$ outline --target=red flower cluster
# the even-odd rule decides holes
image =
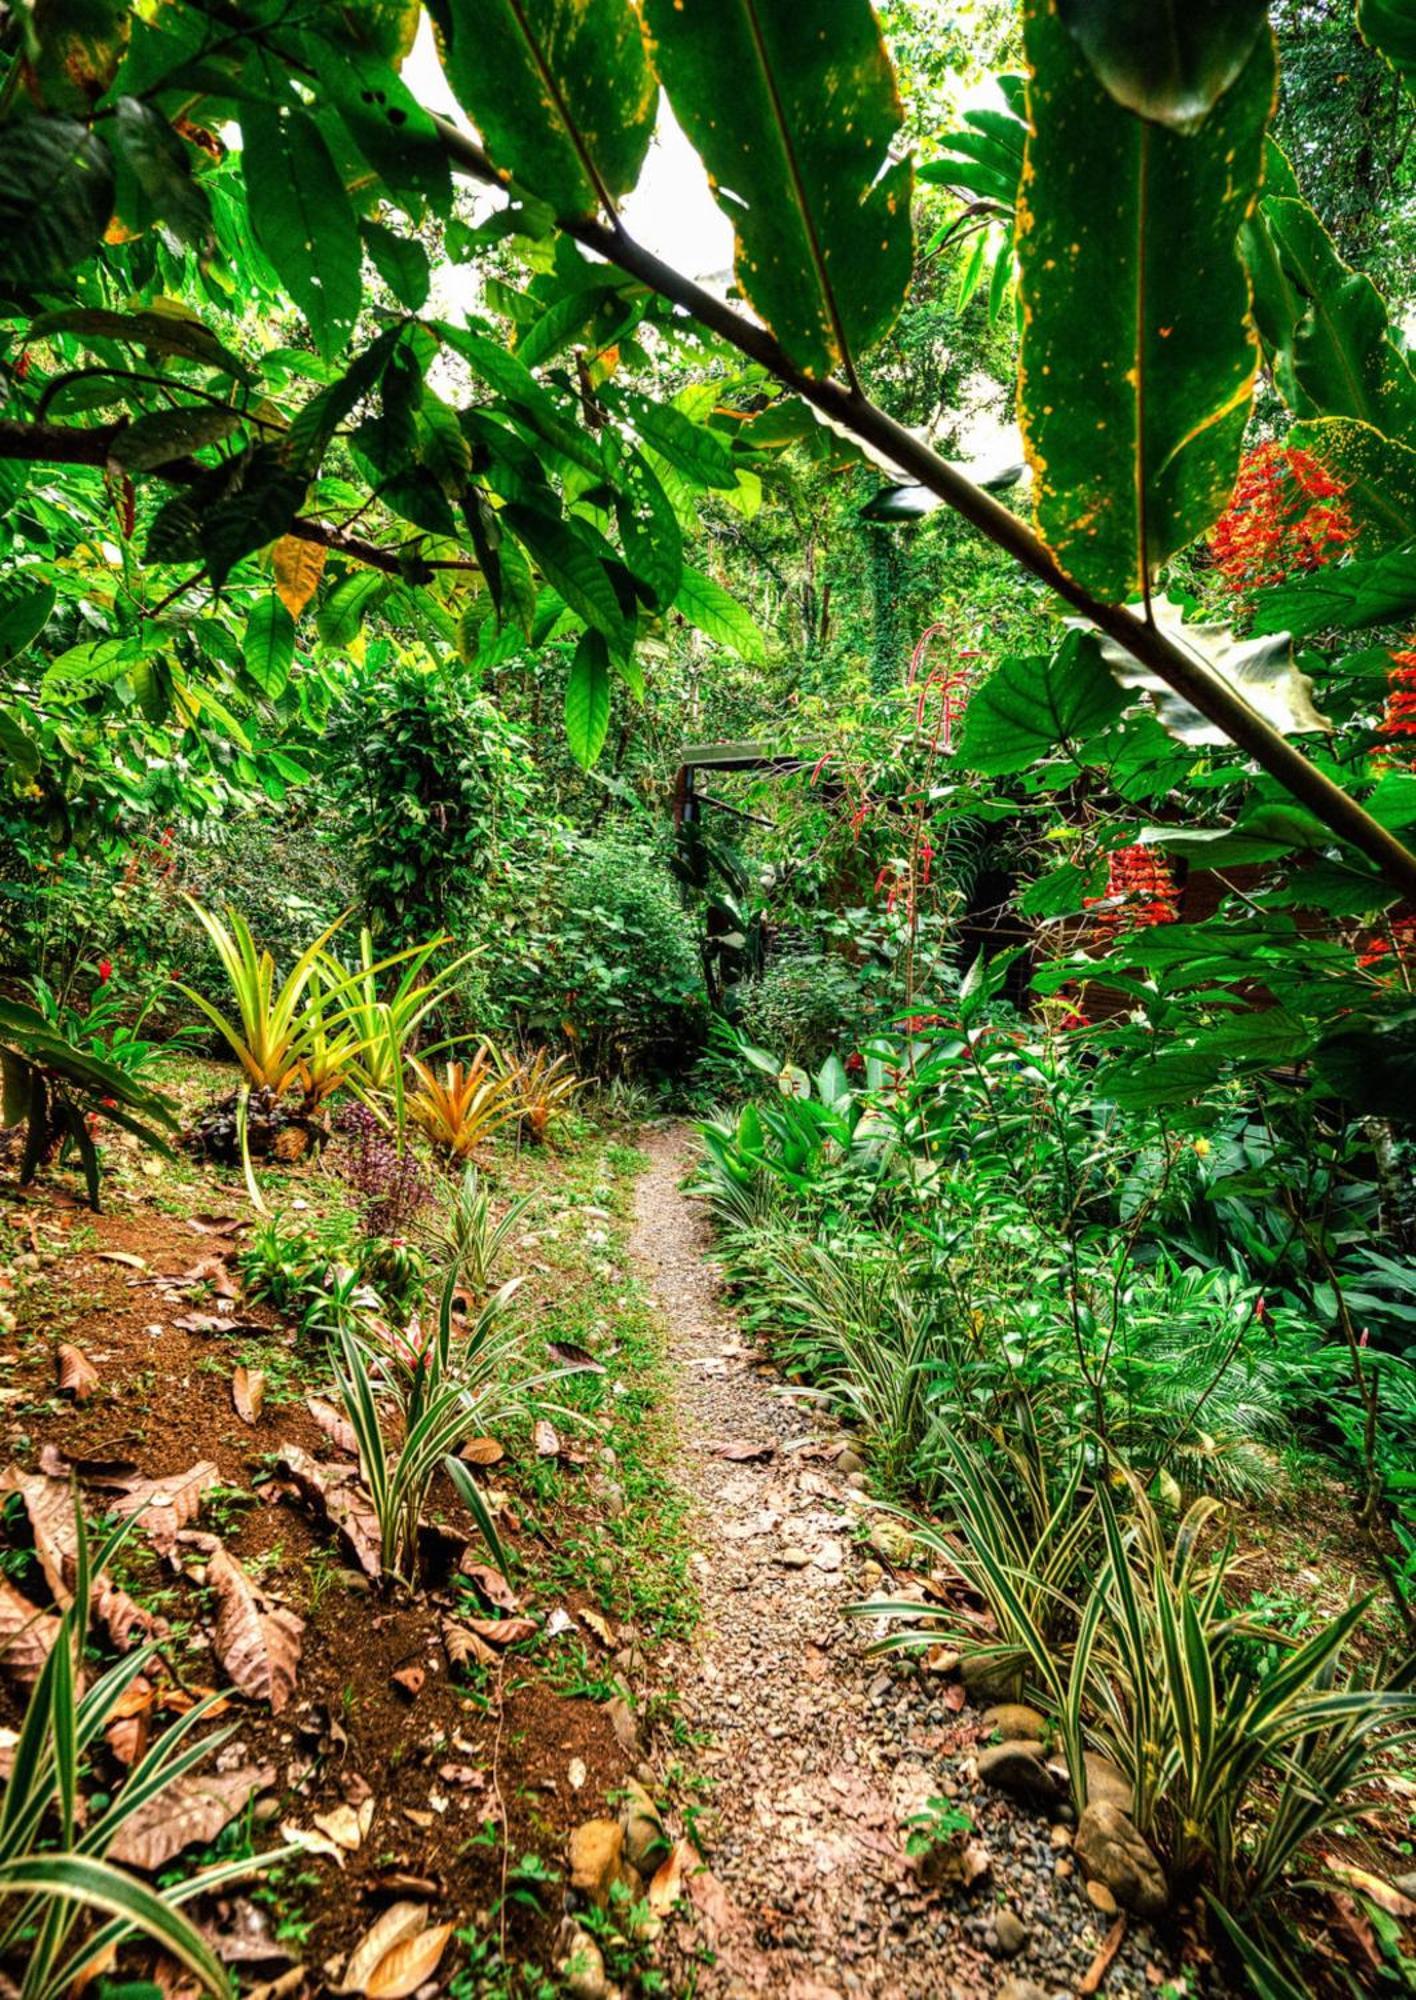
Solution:
[[[1391,653],[1392,665],[1388,675],[1388,693],[1385,708],[1379,726],[1379,735],[1391,739],[1406,737],[1416,739],[1416,649]],[[1416,762],[1416,744],[1412,744],[1411,759]]]
[[[100,985],[106,984],[110,981],[113,971],[113,965],[111,959],[107,955],[98,961],[98,978]]]
[[[1416,914],[1393,919],[1389,927],[1389,933],[1373,934],[1356,959],[1358,969],[1367,970],[1377,967],[1389,967],[1391,976],[1400,968],[1416,971]]]
[[[1245,456],[1230,504],[1211,535],[1210,552],[1217,567],[1231,588],[1241,594],[1285,580],[1290,574],[1320,568],[1355,538],[1356,527],[1345,497],[1347,488],[1307,452],[1270,441]]]
[[[1087,907],[1096,909],[1095,925],[1102,932],[1113,934],[1177,921],[1179,893],[1165,861],[1153,847],[1137,844],[1113,851],[1108,857],[1108,878],[1105,896],[1085,898]]]

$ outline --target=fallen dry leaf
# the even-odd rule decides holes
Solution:
[[[499,1619],[468,1619],[464,1621],[468,1629],[476,1636],[492,1646],[504,1648],[534,1637],[540,1629],[533,1619],[522,1616]]]
[[[72,1474],[77,1474],[85,1484],[126,1489],[140,1470],[136,1461],[125,1457],[109,1455],[67,1455],[52,1443],[46,1443],[40,1449],[38,1470],[50,1477],[62,1479],[67,1483]]]
[[[416,1699],[426,1682],[426,1670],[414,1664],[395,1670],[390,1676],[391,1683],[411,1699]]]
[[[56,1378],[60,1392],[71,1396],[76,1404],[83,1405],[89,1401],[100,1385],[100,1378],[97,1370],[80,1349],[71,1343],[60,1343],[56,1350]]]
[[[0,1493],[17,1494],[22,1498],[40,1568],[54,1601],[65,1609],[71,1602],[78,1548],[74,1496],[68,1481],[41,1473],[27,1474],[11,1463],[0,1475]]]
[[[663,1916],[673,1907],[681,1895],[683,1871],[693,1858],[693,1849],[688,1841],[681,1839],[674,1844],[669,1853],[656,1870],[649,1884],[647,1893],[650,1909],[655,1915]]]
[[[321,1510],[347,1544],[364,1574],[377,1581],[382,1575],[380,1535],[371,1500],[358,1484],[351,1468],[335,1469],[321,1466],[299,1447],[288,1445],[282,1448],[280,1465],[289,1474],[304,1499]]]
[[[460,1574],[467,1578],[486,1602],[496,1608],[512,1613],[519,1609],[519,1603],[515,1593],[502,1573],[491,1566],[472,1559],[468,1553],[464,1553],[458,1565]]]
[[[498,1657],[494,1649],[465,1626],[452,1619],[444,1618],[441,1625],[442,1638],[450,1666],[455,1667],[471,1664],[494,1665]]]
[[[265,1388],[265,1374],[261,1371],[239,1366],[234,1371],[231,1385],[233,1404],[237,1415],[248,1425],[254,1427],[258,1422],[262,1411]]]
[[[123,1694],[111,1712],[113,1719],[105,1729],[105,1737],[114,1756],[126,1766],[132,1766],[145,1752],[148,1744],[150,1720],[156,1697],[156,1690],[145,1676],[139,1675]]]
[[[110,1511],[124,1518],[134,1517],[160,1553],[169,1554],[175,1546],[177,1535],[198,1514],[204,1494],[219,1481],[218,1467],[210,1461],[201,1461],[183,1472],[156,1479],[139,1479],[113,1501]]]
[[[217,1297],[234,1301],[239,1295],[239,1290],[223,1257],[212,1255],[202,1259],[193,1267],[181,1275],[180,1283],[185,1287],[203,1283],[209,1284]]]
[[[712,1455],[737,1463],[755,1463],[769,1461],[775,1455],[775,1446],[771,1443],[757,1444],[735,1441],[729,1441],[708,1447]]]
[[[607,1373],[605,1366],[600,1362],[584,1347],[572,1342],[551,1339],[546,1343],[549,1354],[568,1372],[587,1372],[603,1375]]]
[[[148,1268],[146,1261],[135,1253],[107,1249],[94,1252],[96,1259],[123,1265],[139,1272],[145,1272]]]
[[[617,1642],[613,1630],[607,1619],[592,1609],[582,1609],[577,1614],[581,1622],[608,1648],[613,1649]]]
[[[350,1852],[357,1851],[370,1830],[375,1810],[375,1800],[369,1796],[357,1810],[349,1804],[340,1804],[327,1813],[312,1815],[312,1824],[339,1847]]]
[[[243,2000],[294,2000],[305,1991],[311,1976],[303,1965],[297,1964],[275,1978],[247,1989]]]
[[[351,1458],[358,1458],[357,1439],[352,1427],[338,1407],[326,1399],[314,1395],[306,1397],[306,1407],[318,1426],[338,1449]]]
[[[59,1634],[60,1619],[42,1611],[5,1579],[0,1578],[0,1669],[23,1690],[33,1686]]]
[[[213,1639],[214,1652],[236,1687],[243,1693],[269,1702],[273,1714],[281,1712],[295,1689],[302,1646],[303,1620],[286,1608],[268,1609],[241,1567],[219,1543],[207,1563],[207,1582],[218,1598],[218,1613]]]
[[[505,1455],[503,1446],[492,1437],[480,1437],[465,1441],[459,1449],[457,1455],[469,1464],[477,1466],[491,1466],[500,1463]]]
[[[248,1766],[231,1772],[188,1773],[147,1801],[121,1828],[107,1855],[110,1860],[151,1873],[159,1869],[190,1844],[208,1844],[237,1816],[255,1794],[274,1785],[276,1774],[272,1766]]]
[[[344,1866],[345,1850],[327,1834],[312,1828],[305,1828],[289,1820],[280,1824],[280,1834],[285,1844],[311,1854],[332,1859],[340,1869]]]
[[[538,1456],[544,1458],[554,1458],[559,1456],[562,1448],[560,1439],[553,1425],[546,1418],[536,1420],[533,1431],[534,1448]]]
[[[1335,1878],[1392,1917],[1405,1921],[1416,1918],[1416,1901],[1383,1879],[1329,1854],[1324,1857],[1328,1870]]]
[[[390,1905],[379,1917],[352,1950],[341,1981],[333,1990],[348,1994],[366,1994],[368,1980],[392,1951],[423,1932],[427,1924],[427,1914],[421,1903],[404,1899]]]
[[[433,1976],[454,1930],[452,1922],[428,1928],[396,1945],[381,1961],[362,1989],[367,2000],[404,2000]]]

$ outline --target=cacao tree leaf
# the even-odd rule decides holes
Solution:
[[[1194,132],[1242,72],[1267,21],[1267,0],[1057,0],[1057,13],[1082,50],[1097,78],[1116,101],[1138,115],[1183,132]]]
[[[431,281],[431,270],[426,250],[416,237],[399,233],[376,221],[362,220],[359,226],[364,246],[373,264],[397,300],[412,312],[419,312],[427,302]]]
[[[280,538],[271,554],[276,593],[293,619],[298,620],[318,588],[324,570],[328,552],[323,546],[292,535]]]
[[[520,504],[512,504],[502,510],[502,519],[526,549],[546,579],[568,606],[619,653],[627,652],[630,646],[618,597],[596,549],[578,524],[572,524]]]
[[[597,761],[608,731],[610,708],[610,686],[608,653],[605,641],[599,632],[589,629],[581,637],[572,660],[565,696],[565,723],[567,739],[572,754],[583,768],[588,769]]]
[[[57,598],[55,587],[31,573],[17,571],[0,581],[0,665],[8,663],[36,640],[44,630],[53,611]]]
[[[1072,755],[1118,717],[1125,705],[1125,696],[1103,666],[1096,637],[1073,630],[1051,657],[1008,658],[970,695],[957,755],[964,766],[993,776],[1028,769],[1060,747]]]
[[[116,171],[115,198],[119,214],[130,227],[144,229],[153,219],[160,220],[176,238],[200,254],[207,252],[213,240],[210,205],[206,189],[193,178],[186,148],[169,123],[151,106],[129,95],[118,99],[108,133]]]
[[[218,1659],[238,1691],[269,1703],[273,1715],[280,1713],[295,1690],[302,1645],[303,1621],[287,1608],[267,1609],[239,1564],[219,1542],[207,1561],[207,1583],[217,1597],[217,1617],[212,1643]]]
[[[201,321],[184,309],[172,305],[166,310],[151,309],[128,312],[92,307],[65,308],[41,315],[31,322],[26,337],[31,340],[69,331],[84,339],[109,339],[140,346],[155,354],[168,354],[190,359],[250,385],[255,379],[251,371],[215,337]]]
[[[320,354],[330,359],[348,342],[361,300],[361,253],[359,231],[342,180],[313,116],[290,105],[251,100],[241,105],[242,166],[252,229],[258,243],[306,319]]]
[[[138,1526],[149,1538],[160,1553],[168,1553],[175,1547],[177,1534],[196,1516],[206,1491],[219,1482],[218,1467],[209,1461],[201,1461],[182,1473],[155,1479],[135,1480],[126,1492],[114,1498],[109,1510],[123,1518],[136,1517]]]
[[[246,672],[268,700],[277,700],[288,684],[294,655],[295,629],[294,620],[279,596],[273,594],[258,601],[248,617],[243,647],[243,663]]]
[[[1141,594],[1151,568],[1204,533],[1224,510],[1237,470],[1259,351],[1248,317],[1249,291],[1234,239],[1257,186],[1276,70],[1272,38],[1260,36],[1244,68],[1198,133],[1186,137],[1133,115],[1107,95],[1047,0],[1027,0],[1025,18],[1031,127],[1019,214],[1020,285],[1024,317],[1020,371],[1021,422],[1037,485],[1039,525],[1057,560],[1080,584],[1109,601]]]
[[[1217,622],[1186,624],[1182,608],[1164,596],[1153,600],[1152,613],[1157,626],[1205,667],[1214,679],[1237,694],[1284,735],[1327,730],[1332,726],[1314,707],[1312,681],[1296,665],[1292,632],[1283,629],[1240,640],[1229,625]],[[1186,743],[1224,745],[1231,739],[1111,638],[1099,638],[1100,653],[1120,686],[1145,691],[1159,720],[1169,733]]]
[[[212,404],[151,412],[134,420],[118,433],[108,451],[112,461],[130,471],[151,470],[225,438],[241,425],[240,412]]]
[[[84,124],[64,117],[11,117],[0,129],[0,280],[21,285],[55,279],[90,256],[99,245],[113,211],[114,180],[111,156],[98,137]]]
[[[439,32],[439,52],[450,86],[475,124],[498,168],[549,203],[561,219],[592,216],[635,186],[652,135],[658,92],[636,13],[621,0],[430,0],[429,10]]]
[[[345,647],[357,636],[366,615],[387,595],[389,580],[377,571],[367,570],[346,578],[336,585],[320,607],[316,623],[320,638],[325,644],[335,647]]]
[[[720,585],[693,567],[684,565],[680,585],[673,606],[688,622],[710,638],[728,647],[750,663],[766,658],[766,642],[760,629],[749,613]]]
[[[326,30],[303,37],[320,97],[337,112],[353,143],[396,201],[417,221],[426,203],[437,215],[447,215],[451,206],[451,178],[446,153],[432,118],[391,65],[372,52]]]
[[[661,483],[642,453],[630,451],[620,468],[616,512],[622,547],[636,579],[645,585],[655,609],[666,610],[678,594],[683,578],[683,539],[675,511]]]
[[[903,118],[893,73],[870,0],[701,0],[645,0],[644,12],[656,64],[679,123],[705,163],[717,202],[734,226],[736,282],[796,365],[816,377],[844,367],[886,335],[903,304],[912,273],[912,163],[890,158]]]
[[[737,487],[737,468],[728,444],[707,426],[697,423],[671,403],[656,403],[649,398],[632,392],[613,397],[613,406],[626,412],[643,442],[697,485],[726,490]]]
[[[1416,97],[1416,10],[1409,0],[1357,0],[1357,26],[1363,37],[1393,68],[1409,96]]]

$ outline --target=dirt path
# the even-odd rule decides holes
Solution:
[[[856,2000],[1044,1999],[1081,1990],[1112,1925],[1092,1907],[1045,1818],[1022,1812],[978,1784],[973,1760],[983,1739],[977,1710],[957,1711],[957,1688],[868,1655],[866,1631],[845,1612],[878,1585],[857,1532],[869,1502],[836,1460],[847,1440],[754,1358],[720,1292],[705,1215],[679,1189],[692,1153],[684,1127],[649,1136],[650,1167],[638,1183],[632,1248],[668,1324],[683,1449],[680,1477],[696,1505],[704,1622],[694,1646],[668,1662],[682,1717],[701,1749],[679,1752],[709,1780],[696,1830],[711,1870],[692,1885],[704,1937],[717,1962],[680,1988],[712,2000]],[[943,1795],[967,1811],[989,1865],[969,1893],[922,1889],[904,1850],[904,1824],[929,1799]],[[1150,1930],[1132,1928],[1104,1981],[1109,1996],[1151,1994],[1175,1964]]]

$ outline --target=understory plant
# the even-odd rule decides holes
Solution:
[[[235,1733],[235,1725],[200,1739],[195,1734],[217,1697],[198,1701],[153,1743],[109,1798],[84,1802],[78,1789],[89,1758],[155,1653],[151,1644],[138,1647],[84,1686],[82,1662],[94,1579],[111,1559],[131,1524],[125,1524],[93,1550],[77,1499],[75,1505],[75,1568],[71,1600],[58,1617],[53,1641],[31,1691],[16,1740],[0,1813],[0,1912],[0,1965],[14,1968],[19,2000],[55,2000],[87,1983],[112,1949],[136,1935],[153,1941],[207,1991],[223,1997],[231,1992],[229,1975],[200,1930],[184,1915],[184,1904],[279,1860],[279,1853],[229,1861],[194,1872],[180,1883],[157,1891],[106,1857],[125,1827]]]
[[[480,1301],[491,1291],[495,1272],[511,1244],[518,1225],[532,1204],[531,1194],[513,1199],[499,1218],[495,1213],[491,1193],[476,1165],[469,1162],[448,1201],[442,1207],[436,1240],[452,1271],[473,1300]]]
[[[408,1062],[417,1080],[417,1088],[407,1098],[407,1113],[435,1148],[462,1162],[468,1159],[494,1132],[517,1117],[514,1079],[498,1073],[492,1052],[484,1044],[469,1061],[452,1059],[436,1067],[413,1056]]]

